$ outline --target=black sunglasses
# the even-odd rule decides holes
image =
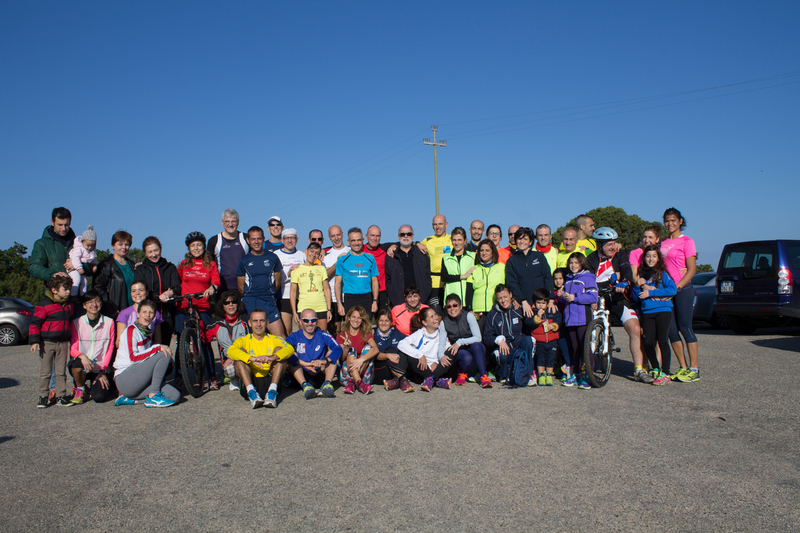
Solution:
[[[322,238],[309,238],[310,242],[323,242],[324,240],[324,238],[320,237]]]
[[[310,323],[315,323],[317,322],[317,318],[307,319],[308,318],[303,318],[301,319],[303,323],[312,324]]]
[[[271,227],[282,226],[282,223],[274,222],[270,222],[269,225]]]
[[[224,305],[238,304],[239,303],[235,300],[228,300],[224,302]]]
[[[402,232],[397,235],[400,237],[409,237],[414,235],[413,232]]]

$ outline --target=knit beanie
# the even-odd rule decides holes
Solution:
[[[92,225],[89,225],[87,230],[82,233],[81,240],[84,241],[97,241],[97,235]]]

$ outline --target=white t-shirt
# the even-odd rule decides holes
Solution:
[[[336,265],[338,258],[346,254],[350,251],[350,247],[345,245],[340,249],[330,248],[323,258],[322,263],[326,268],[329,268]],[[337,302],[335,294],[335,274],[330,276],[329,275],[329,280],[331,295],[332,304]]]
[[[306,257],[304,253],[298,250],[293,253],[287,253],[282,249],[273,251],[280,261],[282,266],[281,293],[281,298],[286,299],[290,299],[290,270],[293,265],[302,265],[305,263]]]

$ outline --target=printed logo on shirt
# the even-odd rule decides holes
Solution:
[[[264,260],[264,265],[265,267],[269,267],[270,265],[270,261],[271,260],[268,259]]]
[[[297,350],[296,350],[298,354],[305,354],[306,352],[306,347],[305,343],[299,343],[297,346]]]
[[[512,324],[518,324],[519,322],[519,318],[516,317],[512,319]]]

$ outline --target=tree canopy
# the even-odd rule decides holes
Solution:
[[[28,260],[25,256],[28,248],[23,245],[15,242],[13,246],[5,250],[0,250],[0,296],[20,298],[35,305],[44,295],[45,287],[44,282],[31,276],[27,270]]]
[[[662,239],[666,237],[666,233],[661,223],[657,221],[647,221],[634,214],[628,215],[623,209],[612,206],[599,207],[585,213],[592,218],[597,228],[605,226],[612,228],[618,233],[619,237],[618,241],[625,250],[629,251],[639,247],[643,230],[650,225],[657,225],[660,229],[660,235]],[[553,232],[552,239],[555,244],[560,245],[562,231],[570,227],[577,229],[576,216]]]

